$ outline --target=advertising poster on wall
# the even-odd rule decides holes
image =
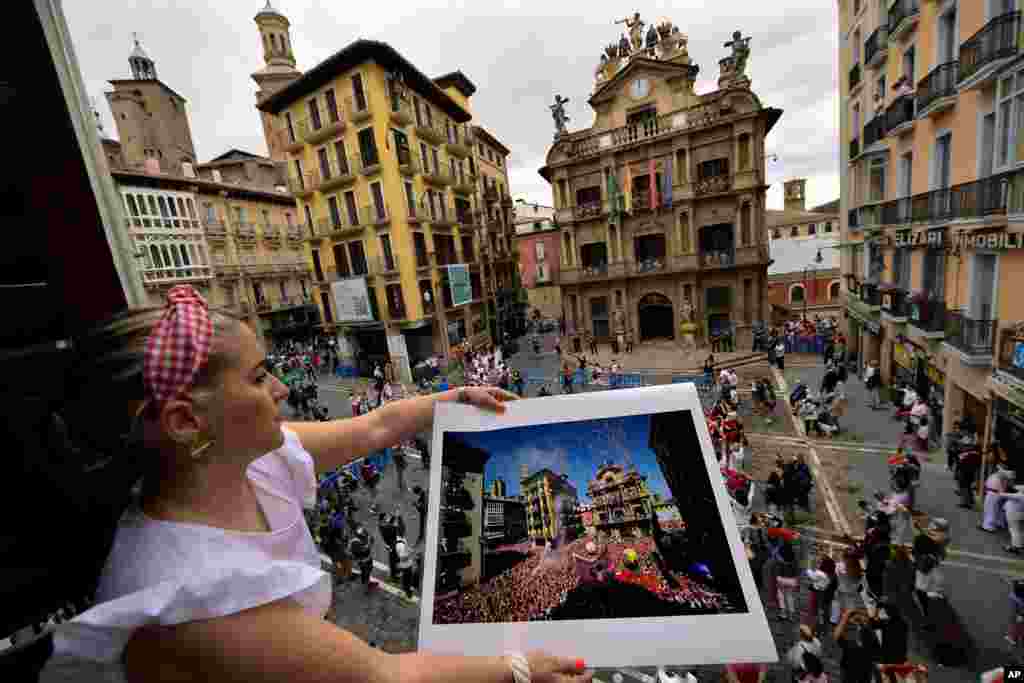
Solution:
[[[343,278],[332,283],[331,287],[334,298],[336,313],[335,317],[337,322],[373,322],[373,317],[365,277]]]
[[[509,651],[571,651],[594,667],[656,666],[670,659],[689,665],[776,661],[777,654],[710,440],[697,392],[691,384],[515,401],[502,416],[484,414],[461,405],[438,404],[435,416],[431,488],[443,493],[431,499],[428,511],[419,646],[435,653],[496,655]],[[484,495],[497,490],[521,511],[525,524],[505,534],[500,543],[483,545],[477,541],[486,525]]]

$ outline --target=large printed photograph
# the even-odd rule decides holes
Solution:
[[[718,614],[743,614],[749,611],[715,497],[691,410],[676,411],[473,431],[444,431],[442,443],[441,476],[432,623],[436,625],[665,617]]]

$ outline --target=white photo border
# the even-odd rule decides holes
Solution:
[[[430,478],[430,491],[420,608],[419,649],[436,654],[496,655],[541,650],[560,656],[584,659],[588,667],[697,665],[778,661],[778,655],[725,487],[720,475],[697,390],[691,383],[520,400],[509,403],[507,412],[500,416],[455,403],[437,403],[435,411]],[[695,615],[628,620],[628,626],[614,619],[542,621],[495,624],[433,624],[440,505],[441,482],[444,432],[453,431],[468,432],[689,410],[693,417],[715,499],[748,609],[745,614]]]

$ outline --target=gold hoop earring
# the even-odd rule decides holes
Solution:
[[[191,458],[195,461],[201,460],[205,452],[213,445],[214,441],[211,439],[202,444],[197,446],[200,438],[198,433],[192,441],[192,445],[190,454]]]

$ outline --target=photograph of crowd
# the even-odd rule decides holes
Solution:
[[[748,607],[714,496],[691,410],[573,421],[477,431],[443,433],[442,484],[432,623],[452,624],[665,617],[691,615],[748,613]]]

